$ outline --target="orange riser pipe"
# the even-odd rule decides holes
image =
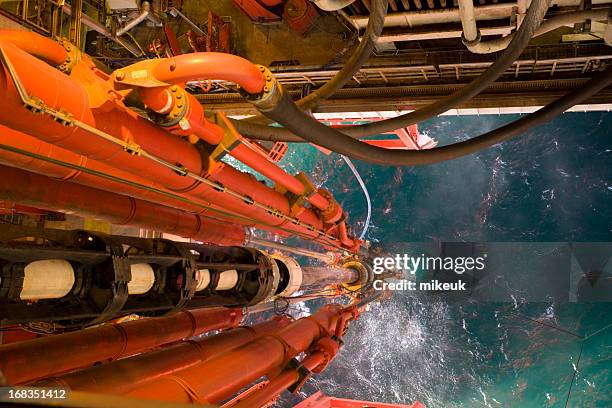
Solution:
[[[197,337],[168,346],[156,351],[152,351],[74,372],[57,377],[43,379],[31,384],[36,387],[70,387],[70,389],[97,393],[124,394],[148,382],[198,364],[222,353],[247,343],[259,335],[275,331],[288,325],[291,320],[286,317],[279,316],[265,322],[257,324],[251,327],[239,327],[210,337]]]
[[[242,245],[246,237],[244,227],[224,222],[153,203],[68,182],[64,182],[11,167],[0,166],[0,177],[3,181],[0,185],[0,199],[16,202],[25,205],[61,212],[76,213],[80,216],[104,220],[114,224],[135,226],[155,231],[160,231],[219,245]]]
[[[122,183],[109,180],[90,174],[12,152],[0,149],[0,164],[18,168],[39,174],[111,192],[121,191],[125,195],[187,211],[199,215],[207,215],[235,223],[251,226],[256,224],[242,219],[227,215],[223,215],[216,211],[207,209],[199,205],[189,203],[160,194]],[[122,171],[100,162],[85,157],[28,135],[0,125],[1,144],[53,159],[80,166],[122,179],[188,198],[186,195],[171,191],[156,183],[133,174]],[[196,200],[204,206],[227,212],[225,209],[200,200]]]
[[[65,62],[68,54],[65,48],[57,42],[49,38],[43,37],[35,33],[27,31],[0,30],[0,39],[10,42],[26,52],[44,61],[53,66],[59,66]]]
[[[76,183],[112,192],[120,191],[126,195],[170,206],[199,214],[207,211],[198,206],[193,205],[158,194],[120,183],[112,181],[59,165],[0,149],[0,163],[57,179]],[[61,148],[28,135],[0,125],[1,144],[27,151],[52,159],[58,160],[123,179],[167,191],[161,185],[157,185],[145,179],[120,170]]]
[[[241,135],[235,134],[240,143],[229,152],[233,157],[277,183],[296,195],[303,195],[305,187],[296,177],[292,176],[251,148],[246,140]],[[179,126],[169,128],[170,132],[182,136],[194,134],[209,144],[216,145],[223,140],[224,132],[221,127],[209,121],[205,116],[202,106],[194,96],[182,91],[181,96],[185,95],[189,107],[184,117],[190,125],[190,129],[184,129]],[[162,114],[169,112],[175,103],[171,93],[167,88],[140,88],[138,91],[141,98],[148,108]],[[317,192],[308,197],[308,201],[320,210],[324,210],[331,204]]]
[[[341,306],[334,304],[323,307],[311,317],[299,319],[270,336],[262,336],[221,356],[217,356],[200,364],[146,384],[132,391],[128,395],[137,398],[183,402],[195,402],[216,404],[224,400],[262,376],[281,370],[283,365],[296,355],[308,349],[318,339],[334,329],[343,311]]]
[[[226,408],[259,408],[268,404],[294,384],[300,379],[300,375],[296,369],[288,369],[272,379],[267,385],[247,396],[236,404]],[[300,364],[311,371],[325,362],[325,355],[321,352],[315,352],[305,357]]]
[[[0,43],[16,69],[29,93],[40,98],[54,108],[69,112],[77,119],[91,125],[124,141],[135,142],[150,153],[172,163],[178,162],[196,174],[204,174],[206,170],[199,151],[192,145],[160,129],[121,104],[118,97],[114,100],[109,100],[107,95],[114,95],[108,84],[103,81],[104,74],[96,70],[87,57],[75,66],[70,77],[30,55],[23,52],[10,43],[0,38]],[[122,147],[77,128],[63,126],[52,120],[49,116],[31,113],[24,108],[12,82],[7,82],[8,74],[4,68],[5,74],[0,76],[0,96],[6,104],[0,112],[0,123],[43,140],[66,148],[74,152],[157,182],[170,189],[183,192],[191,197],[211,202],[232,212],[256,219],[256,224],[268,224],[282,227],[316,240],[318,235],[307,228],[284,221],[262,209],[255,207],[187,177],[178,175],[174,171],[141,156],[133,156],[124,151]],[[223,165],[211,178],[228,187],[288,214],[289,204],[286,197],[257,181],[254,177],[240,172],[228,165]],[[306,209],[296,217],[318,229],[322,228],[322,222],[311,209]],[[80,80],[90,82],[87,89],[80,84]],[[100,105],[97,109],[92,103]]]
[[[242,309],[211,308],[179,312],[168,317],[150,318],[117,324],[112,323],[65,334],[49,336],[27,341],[0,346],[0,369],[10,385],[21,384],[52,375],[91,365],[97,362],[117,359],[159,346],[213,330],[235,327],[239,325],[244,315]]]

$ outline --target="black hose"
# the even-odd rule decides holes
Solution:
[[[315,107],[320,100],[326,99],[333,95],[335,91],[343,87],[360,69],[367,61],[375,47],[384,25],[384,21],[387,11],[388,4],[387,0],[373,0],[370,7],[370,14],[366,31],[358,47],[341,69],[334,77],[317,90],[309,94],[296,103],[301,109],[306,111]]]
[[[612,66],[606,70],[599,73],[585,84],[537,111],[499,128],[462,142],[425,150],[395,150],[376,147],[352,138],[332,128],[328,127],[311,117],[303,114],[286,93],[282,96],[274,109],[265,113],[268,117],[283,124],[289,129],[301,135],[308,141],[349,157],[372,163],[390,165],[419,165],[437,163],[473,153],[516,136],[531,128],[546,122],[573,106],[584,101],[612,83]]]
[[[384,22],[387,11],[388,4],[387,0],[372,0],[371,9],[367,27],[363,37],[359,45],[348,60],[336,75],[319,88],[296,102],[296,103],[303,111],[309,111],[316,107],[319,101],[327,99],[346,84],[357,73],[370,57],[384,26]],[[243,120],[241,126],[251,125],[260,127],[263,129],[269,128],[265,124],[270,122],[264,117],[257,116]]]
[[[484,90],[505,72],[510,65],[520,56],[543,19],[549,4],[549,0],[533,0],[524,20],[510,44],[501,55],[484,73],[462,88],[449,96],[432,104],[412,112],[392,118],[384,120],[361,125],[343,127],[342,133],[356,139],[376,134],[380,134],[410,125],[433,117],[469,100]],[[301,132],[292,133],[291,129],[266,126],[234,119],[233,124],[241,134],[254,139],[274,141],[300,142],[304,140]]]

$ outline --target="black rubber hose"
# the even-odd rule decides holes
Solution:
[[[420,109],[397,117],[361,125],[343,127],[342,132],[346,135],[357,139],[371,135],[380,134],[411,125],[438,115],[456,106],[469,100],[484,90],[507,70],[520,56],[543,19],[549,4],[549,0],[533,0],[525,18],[508,47],[494,63],[481,75],[459,90],[447,97]],[[300,142],[305,140],[301,137],[301,132],[293,134],[290,129],[260,125],[234,119],[233,124],[241,134],[254,139],[274,141]]]
[[[296,102],[296,103],[303,111],[309,111],[316,107],[319,101],[327,99],[344,86],[361,68],[366,63],[370,57],[384,26],[384,22],[387,11],[388,4],[387,0],[373,0],[371,6],[369,20],[363,38],[349,59],[344,65],[336,74],[336,75],[319,88]],[[268,127],[264,124],[270,122],[266,119],[258,116],[246,119],[242,122],[243,126],[249,124],[255,126],[259,126],[264,129]]]
[[[264,113],[272,119],[284,124],[287,128],[301,135],[310,142],[344,155],[370,163],[389,165],[421,165],[442,162],[473,153],[514,137],[532,128],[548,121],[571,107],[584,101],[612,83],[612,66],[605,71],[602,71],[582,86],[535,112],[527,115],[516,121],[484,134],[462,142],[424,150],[398,150],[376,147],[352,138],[332,128],[328,127],[311,117],[304,115],[286,94],[282,96],[274,109]]]
[[[370,57],[373,50],[382,31],[387,10],[388,4],[388,0],[372,0],[370,8],[370,14],[366,31],[358,47],[338,73],[330,80],[318,89],[298,101],[297,104],[301,109],[306,111],[311,109],[317,105],[320,100],[326,99],[333,95],[335,91],[341,88],[357,73]]]

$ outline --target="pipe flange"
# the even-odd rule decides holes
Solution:
[[[66,38],[61,38],[58,42],[67,52],[67,56],[64,62],[57,67],[60,71],[65,73],[69,75],[73,68],[81,59],[81,53],[79,49],[75,46]]]
[[[317,192],[326,199],[329,203],[328,207],[323,210],[320,210],[320,214],[324,222],[328,224],[333,224],[341,220],[343,215],[343,211],[339,203],[335,199],[331,193],[327,189],[320,188]]]
[[[189,107],[189,102],[187,96],[187,92],[179,86],[173,84],[168,90],[172,99],[172,108],[168,113],[160,114],[150,110],[150,115],[154,122],[160,126],[167,127],[171,127],[177,125],[177,124],[183,128],[182,124]],[[188,122],[185,126],[189,126]]]
[[[319,373],[325,370],[325,369],[338,353],[342,344],[341,340],[334,336],[330,337],[324,337],[320,338],[312,348],[310,352],[321,352],[324,356],[325,360],[318,366],[312,369],[312,373]]]
[[[276,79],[270,70],[266,67],[262,65],[256,65],[264,77],[266,82],[261,93],[257,94],[246,94],[246,99],[255,106],[258,110],[263,112],[271,110],[276,107],[283,96],[284,91],[280,83]]]

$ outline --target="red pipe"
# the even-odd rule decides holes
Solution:
[[[243,227],[189,213],[176,209],[121,195],[71,183],[63,182],[10,167],[0,166],[0,175],[3,181],[0,185],[0,199],[60,212],[75,212],[82,216],[105,220],[114,224],[136,226],[156,231],[160,231],[219,245],[242,245],[246,237]]]
[[[111,192],[121,191],[123,194],[196,213],[201,214],[208,211],[199,206],[194,205],[156,193],[109,180],[76,170],[16,153],[0,149],[0,163],[50,177],[73,182]],[[21,132],[0,125],[1,144],[27,151],[38,155],[83,167],[112,176],[158,189],[164,191],[172,192],[155,183],[83,156],[50,144]]]
[[[85,69],[74,69],[70,78],[32,56],[21,51],[9,43],[1,42],[4,50],[17,70],[23,83],[30,94],[39,98],[55,109],[70,112],[74,117],[126,142],[135,142],[150,153],[171,163],[179,163],[197,174],[204,174],[207,168],[202,162],[200,152],[192,145],[160,129],[119,103],[119,99],[112,101],[108,100],[108,95],[115,95],[100,78],[105,76],[92,65]],[[76,127],[66,127],[51,120],[48,116],[32,114],[24,109],[13,83],[7,81],[8,74],[5,69],[4,75],[0,75],[0,96],[6,104],[0,112],[0,123],[88,157],[135,174],[142,175],[175,191],[180,191],[192,197],[211,202],[230,211],[256,220],[254,224],[259,227],[263,225],[280,226],[315,240],[319,235],[307,228],[289,223],[263,209],[257,208],[227,194],[216,191],[210,187],[178,174],[163,166],[141,156],[133,156],[124,151],[122,147]],[[211,179],[289,215],[289,204],[286,197],[227,165],[223,165]],[[305,209],[296,217],[318,229],[322,228],[322,223],[311,209]],[[77,80],[90,83],[86,89]],[[79,63],[85,65],[91,63],[86,60]]]
[[[300,379],[300,372],[295,368],[291,367],[286,369],[280,374],[272,379],[268,384],[245,398],[231,408],[255,408],[264,406],[290,387],[296,384]],[[323,370],[336,355],[339,350],[339,345],[332,347],[327,347],[325,352],[320,348],[315,348],[301,361],[301,365],[311,372],[319,372]],[[342,339],[346,326],[347,322],[358,317],[358,310],[354,307],[345,308],[339,316],[335,325],[334,334],[338,339]]]
[[[19,205],[15,203],[11,202],[4,201],[0,201],[0,214],[6,215],[17,214],[26,214],[36,216],[42,216],[48,214],[48,211],[33,207]]]
[[[278,330],[288,325],[291,320],[284,316],[274,318],[265,322],[249,327],[239,327],[213,336],[193,338],[158,350],[145,353],[70,373],[58,377],[48,378],[36,382],[31,386],[40,387],[69,387],[73,390],[101,393],[124,394],[139,386],[162,377],[198,364],[222,353],[247,343],[257,336]]]
[[[9,384],[20,384],[51,375],[91,365],[96,362],[107,360],[113,360],[209,331],[219,329],[237,327],[244,316],[242,309],[211,308],[184,311],[165,317],[149,318],[117,324],[116,323],[106,324],[89,329],[0,346],[0,369]]]
[[[262,376],[275,374],[294,356],[308,349],[316,340],[334,330],[336,324],[343,311],[341,305],[334,304],[323,307],[311,317],[300,319],[271,335],[260,337],[242,346],[197,365],[138,387],[127,395],[138,398],[183,402],[219,403]]]
[[[348,236],[347,226],[345,221],[341,221],[338,225],[338,232],[339,238],[343,246],[345,246],[352,249],[356,244],[359,241],[355,241]]]

